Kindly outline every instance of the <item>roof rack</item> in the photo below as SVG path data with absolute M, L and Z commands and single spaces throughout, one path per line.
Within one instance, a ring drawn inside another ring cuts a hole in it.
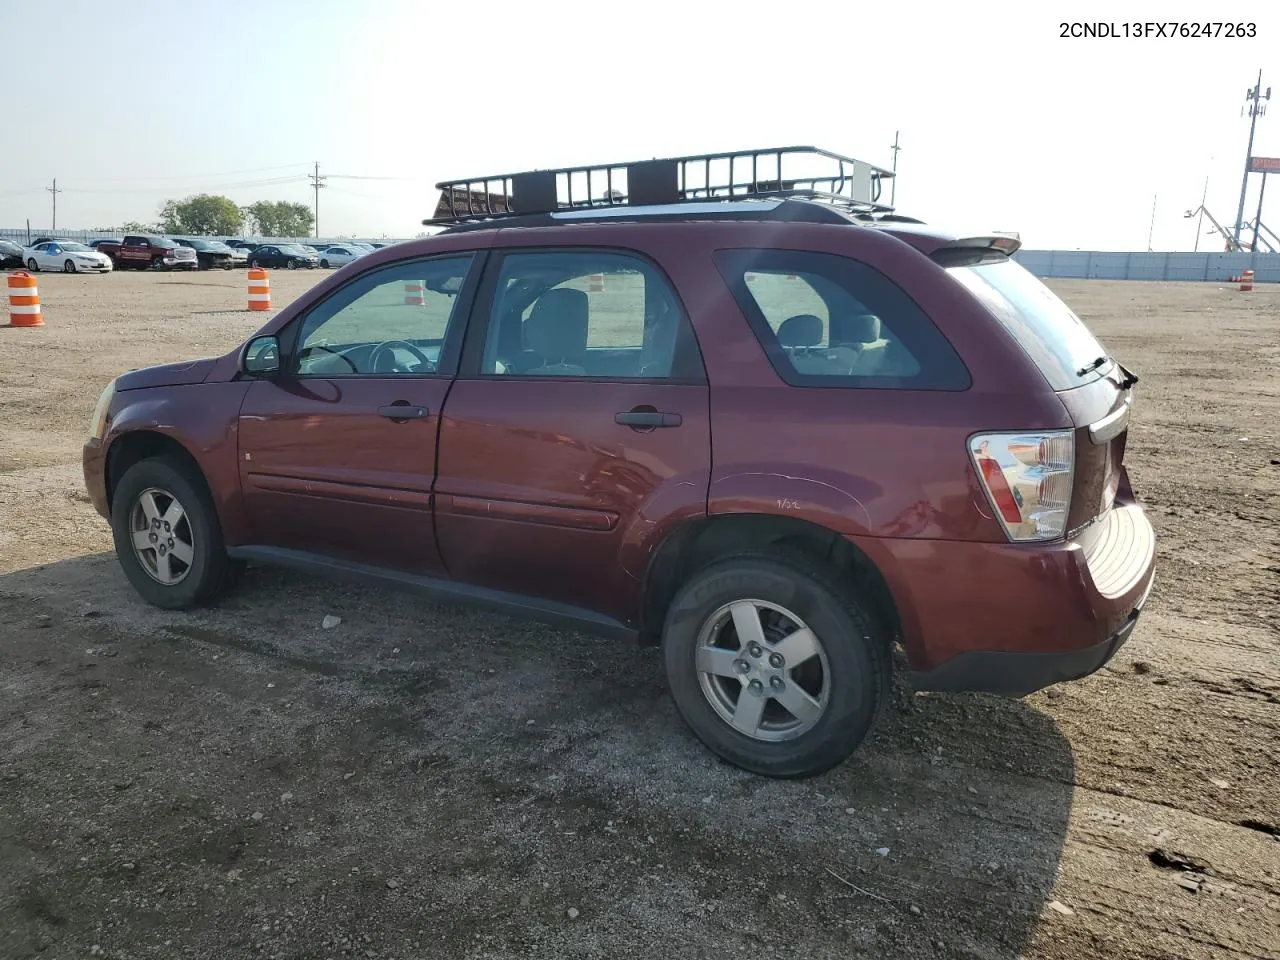
M 785 146 L 620 163 L 558 168 L 460 179 L 436 184 L 441 193 L 434 216 L 422 222 L 429 226 L 465 224 L 526 215 L 570 211 L 768 198 L 819 201 L 858 216 L 892 214 L 893 207 L 880 203 L 883 183 L 894 176 L 892 171 L 812 146 Z

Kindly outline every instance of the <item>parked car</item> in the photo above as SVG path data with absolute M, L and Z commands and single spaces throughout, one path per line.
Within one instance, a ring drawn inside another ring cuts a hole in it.
M 87 272 L 106 273 L 112 271 L 112 263 L 109 257 L 82 243 L 67 241 L 47 241 L 33 246 L 25 250 L 26 265 L 31 271 L 48 270 L 60 270 L 67 273 Z
M 223 242 L 206 238 L 175 238 L 176 243 L 192 249 L 196 252 L 198 269 L 207 270 L 215 268 L 230 269 L 237 264 L 232 249 Z
M 865 197 L 829 202 L 798 192 L 682 204 L 673 159 L 641 170 L 649 197 L 626 212 L 548 209 L 446 221 L 442 233 L 368 255 L 295 299 L 227 355 L 125 372 L 102 392 L 82 457 L 88 497 L 112 526 L 117 559 L 142 598 L 168 610 L 204 605 L 227 591 L 250 559 L 416 587 L 432 595 L 616 636 L 659 642 L 669 689 L 682 718 L 712 752 L 745 769 L 780 778 L 814 775 L 842 761 L 861 743 L 890 695 L 893 651 L 900 645 L 916 689 L 1020 695 L 1099 670 L 1131 634 L 1153 580 L 1154 536 L 1124 464 L 1136 377 L 1110 355 L 1072 310 L 1013 258 L 1014 238 L 949 232 L 886 211 Z M 556 171 L 530 172 L 532 196 L 555 196 Z M 404 286 L 426 291 L 406 305 Z
M 88 245 L 97 251 L 103 244 L 112 244 L 117 246 L 123 242 L 123 237 L 113 237 L 111 238 L 98 238 L 87 241 Z
M 110 257 L 116 269 L 168 269 L 195 270 L 198 265 L 196 251 L 169 238 L 156 235 L 128 235 L 118 244 L 107 241 L 99 244 L 96 250 Z
M 361 250 L 353 246 L 347 246 L 335 245 L 328 248 L 320 254 L 319 266 L 326 268 L 342 266 L 362 256 L 366 255 L 366 251 Z
M 234 249 L 242 249 L 251 250 L 262 242 L 253 240 L 233 238 L 224 241 L 228 246 Z
M 0 239 L 0 269 L 11 267 L 20 267 L 24 265 L 23 247 L 12 241 Z
M 316 268 L 319 264 L 318 257 L 314 250 L 293 244 L 264 244 L 253 249 L 249 255 L 249 263 L 251 267 L 285 268 L 289 269 L 306 268 Z

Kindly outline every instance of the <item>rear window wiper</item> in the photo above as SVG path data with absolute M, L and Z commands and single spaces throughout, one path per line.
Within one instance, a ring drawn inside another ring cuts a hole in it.
M 1106 356 L 1101 356 L 1090 363 L 1076 371 L 1076 376 L 1083 376 L 1097 369 L 1106 363 L 1110 359 Z

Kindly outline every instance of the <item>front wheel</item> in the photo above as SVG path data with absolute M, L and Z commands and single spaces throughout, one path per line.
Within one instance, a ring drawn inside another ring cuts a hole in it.
M 205 483 L 198 471 L 178 457 L 162 457 L 141 460 L 126 470 L 114 494 L 110 518 L 117 557 L 127 578 L 147 602 L 166 609 L 184 609 L 210 603 L 230 588 L 242 567 L 227 556 L 217 514 Z
M 76 273 L 77 271 L 76 266 L 73 260 L 69 259 L 64 262 L 64 266 L 63 268 L 65 273 Z
M 892 683 L 889 643 L 866 606 L 832 568 L 802 553 L 781 550 L 743 553 L 715 563 L 696 573 L 672 602 L 665 622 L 663 649 L 667 678 L 677 710 L 698 738 L 723 760 L 754 773 L 779 778 L 809 777 L 826 771 L 847 759 L 868 735 L 886 700 Z

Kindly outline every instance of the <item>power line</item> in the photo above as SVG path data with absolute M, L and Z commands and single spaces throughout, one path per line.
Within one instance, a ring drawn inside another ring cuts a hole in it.
M 302 162 L 274 166 L 251 168 L 214 173 L 133 177 L 99 177 L 89 178 L 90 182 L 101 181 L 109 183 L 124 183 L 155 180 L 178 181 L 204 180 L 235 176 L 252 173 L 281 170 L 305 168 L 306 164 Z

